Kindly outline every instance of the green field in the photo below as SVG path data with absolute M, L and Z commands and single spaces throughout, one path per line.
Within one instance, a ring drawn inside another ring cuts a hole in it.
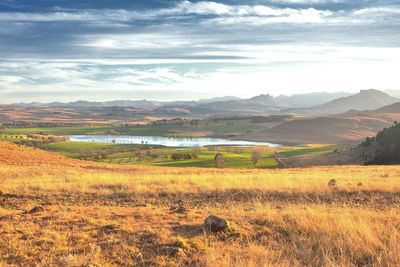
M 263 124 L 251 123 L 251 119 L 222 121 L 218 119 L 202 121 L 198 120 L 186 121 L 180 123 L 136 126 L 117 126 L 113 125 L 103 126 L 83 126 L 55 127 L 23 128 L 8 128 L 0 130 L 0 140 L 10 141 L 16 143 L 37 147 L 73 158 L 119 164 L 130 164 L 160 166 L 193 167 L 215 167 L 214 156 L 220 152 L 224 158 L 224 166 L 228 168 L 277 168 L 279 165 L 275 158 L 275 153 L 288 157 L 310 154 L 317 155 L 329 153 L 341 147 L 334 145 L 322 145 L 282 147 L 278 148 L 260 147 L 229 147 L 225 146 L 196 148 L 174 148 L 150 145 L 117 144 L 95 143 L 90 142 L 84 143 L 59 140 L 54 139 L 67 135 L 100 135 L 177 136 L 199 136 L 212 133 L 211 136 L 220 136 L 266 129 Z M 252 157 L 255 152 L 259 153 L 259 160 L 254 164 Z
M 168 136 L 174 133 L 171 129 L 179 129 L 183 127 L 174 127 L 167 125 L 169 126 L 130 126 L 126 127 L 122 126 L 82 126 L 60 127 L 51 127 L 29 128 L 8 128 L 0 131 L 1 135 L 26 135 L 37 134 L 41 133 L 51 135 L 60 135 L 58 136 L 67 135 L 103 135 L 107 134 L 126 135 L 147 135 Z
M 283 147 L 279 148 L 259 147 L 238 147 L 218 146 L 198 148 L 176 148 L 148 145 L 135 145 L 95 143 L 65 142 L 42 144 L 40 148 L 59 153 L 67 157 L 118 164 L 128 164 L 156 166 L 195 167 L 215 167 L 214 157 L 217 153 L 221 153 L 224 158 L 224 164 L 226 168 L 278 168 L 278 163 L 275 159 L 275 152 L 288 156 L 294 156 L 310 154 L 317 155 L 331 153 L 340 146 L 332 145 L 323 145 L 308 147 Z M 256 164 L 252 160 L 252 153 L 259 152 L 260 158 Z M 184 158 L 174 159 L 174 155 L 189 155 L 189 158 Z
M 54 143 L 44 144 L 40 147 L 49 151 L 56 152 L 68 157 L 120 164 L 132 164 L 158 166 L 204 167 L 215 167 L 214 158 L 217 153 L 222 153 L 225 161 L 225 167 L 232 168 L 250 168 L 254 167 L 251 157 L 252 152 L 257 151 L 261 152 L 261 158 L 255 167 L 262 168 L 272 168 L 277 167 L 277 163 L 273 157 L 273 151 L 271 148 L 259 147 L 250 148 L 250 147 L 243 148 L 221 147 L 191 148 L 172 148 L 159 146 L 145 145 L 127 145 L 99 143 L 71 142 L 58 142 Z M 172 159 L 172 154 L 189 154 L 194 158 L 188 159 Z
M 250 117 L 246 119 L 236 119 L 232 118 L 228 119 L 182 120 L 143 125 L 115 125 L 93 126 L 78 125 L 74 126 L 35 127 L 34 128 L 20 127 L 11 127 L 0 130 L 0 135 L 23 135 L 42 134 L 62 136 L 63 135 L 109 135 L 113 134 L 118 135 L 133 135 L 142 136 L 146 135 L 153 136 L 182 136 L 189 137 L 212 136 L 230 135 L 251 132 L 266 129 L 265 122 L 272 119 L 268 117 Z
M 304 155 L 308 154 L 319 155 L 330 153 L 336 151 L 334 150 L 338 150 L 346 148 L 346 146 L 344 145 L 316 145 L 318 146 L 302 147 L 295 147 L 280 151 L 280 154 L 287 156 L 297 156 Z

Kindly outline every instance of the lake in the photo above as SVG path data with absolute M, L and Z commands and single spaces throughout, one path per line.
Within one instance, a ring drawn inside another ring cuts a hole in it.
M 233 140 L 214 138 L 189 138 L 150 136 L 146 136 L 108 135 L 103 136 L 99 135 L 70 135 L 70 141 L 79 142 L 94 142 L 105 143 L 128 144 L 140 144 L 157 145 L 161 145 L 169 147 L 202 147 L 212 145 L 244 146 L 255 146 L 253 145 L 276 147 L 280 145 L 266 142 L 259 142 L 245 141 Z

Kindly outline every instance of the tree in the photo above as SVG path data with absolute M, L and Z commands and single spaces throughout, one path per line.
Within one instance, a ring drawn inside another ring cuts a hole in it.
M 260 152 L 256 151 L 254 151 L 253 153 L 252 151 L 251 157 L 252 163 L 253 161 L 254 166 L 258 163 L 262 156 Z
M 214 158 L 215 164 L 216 167 L 219 168 L 224 168 L 224 158 L 222 154 L 221 153 L 217 153 Z

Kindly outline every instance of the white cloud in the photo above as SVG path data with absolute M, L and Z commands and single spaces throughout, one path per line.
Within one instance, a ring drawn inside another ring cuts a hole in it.
M 385 16 L 383 15 L 391 14 L 395 15 L 396 14 L 400 14 L 400 8 L 398 7 L 371 7 L 369 8 L 365 8 L 357 10 L 356 10 L 352 13 L 355 15 L 380 15 Z
M 58 90 L 93 91 L 119 90 L 128 92 L 137 90 L 164 91 L 176 90 L 183 92 L 188 90 L 213 94 L 241 94 L 245 97 L 261 93 L 286 94 L 321 90 L 334 91 L 342 90 L 353 91 L 369 87 L 400 89 L 396 71 L 400 63 L 400 49 L 396 40 L 399 32 L 398 24 L 400 7 L 375 7 L 341 10 L 323 10 L 316 4 L 337 3 L 342 0 L 271 0 L 275 2 L 297 4 L 282 8 L 266 5 L 231 5 L 206 1 L 199 2 L 181 1 L 169 8 L 139 11 L 133 10 L 59 10 L 43 13 L 0 12 L 0 37 L 6 37 L 0 44 L 0 53 L 5 52 L 0 61 L 0 90 L 21 91 L 27 88 L 41 92 Z M 43 26 L 52 21 L 59 22 L 44 32 Z M 52 32 L 64 26 L 67 30 L 61 34 Z M 89 22 L 76 25 L 71 22 Z M 27 38 L 34 43 L 26 42 Z M 43 42 L 38 41 L 43 36 Z
M 137 20 L 147 20 L 159 18 L 165 18 L 177 16 L 200 15 L 212 15 L 218 18 L 203 18 L 204 21 L 212 21 L 222 24 L 233 24 L 244 23 L 252 25 L 259 25 L 275 23 L 315 23 L 319 24 L 324 23 L 340 23 L 344 24 L 353 23 L 370 23 L 389 14 L 395 15 L 400 13 L 400 8 L 395 6 L 391 7 L 372 7 L 349 11 L 340 10 L 336 11 L 324 10 L 313 8 L 279 8 L 266 5 L 228 5 L 216 2 L 202 1 L 204 2 L 191 2 L 186 0 L 178 2 L 175 6 L 170 8 L 146 10 L 139 12 L 135 10 L 94 10 L 78 11 L 80 10 L 57 11 L 42 13 L 14 12 L 0 12 L 0 21 L 17 22 L 41 22 L 64 21 L 90 21 L 98 23 L 113 22 L 108 24 L 123 27 L 123 24 L 118 24 L 118 22 L 131 22 Z M 344 1 L 338 0 L 277 0 L 274 2 L 319 4 L 322 3 L 338 3 Z
M 139 19 L 152 19 L 165 16 L 180 16 L 197 14 L 198 15 L 214 15 L 223 18 L 227 18 L 227 21 L 237 19 L 243 22 L 253 20 L 258 17 L 262 20 L 270 20 L 276 23 L 282 22 L 287 23 L 308 22 L 312 23 L 329 22 L 325 17 L 342 16 L 339 12 L 334 13 L 327 10 L 319 10 L 312 8 L 303 9 L 285 8 L 278 8 L 262 5 L 257 5 L 253 6 L 247 5 L 227 5 L 215 2 L 199 2 L 193 3 L 189 1 L 182 1 L 174 7 L 170 8 L 155 10 L 149 10 L 141 12 L 129 10 L 98 10 L 76 11 L 64 11 L 41 13 L 13 12 L 0 12 L 0 21 L 15 21 L 38 22 L 65 21 L 123 21 L 127 22 Z
M 0 75 L 0 84 L 12 84 L 17 83 L 23 80 L 24 78 L 20 76 L 10 75 Z
M 91 35 L 87 36 L 80 40 L 76 45 L 95 47 L 99 48 L 114 49 L 133 49 L 137 48 L 144 49 L 159 49 L 168 48 L 179 47 L 191 44 L 192 40 L 183 36 L 184 35 L 174 34 L 149 32 L 147 33 L 117 34 L 111 34 Z

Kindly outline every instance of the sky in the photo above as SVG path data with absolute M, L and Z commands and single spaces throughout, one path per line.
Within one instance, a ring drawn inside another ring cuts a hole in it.
M 122 99 L 186 100 L 228 95 L 249 97 L 260 94 L 285 95 L 319 91 L 333 92 L 340 91 L 355 92 L 368 88 L 399 90 L 400 48 L 400 0 L 217 0 L 213 1 L 165 0 L 0 0 L 0 103 L 68 101 L 85 100 L 100 101 Z

